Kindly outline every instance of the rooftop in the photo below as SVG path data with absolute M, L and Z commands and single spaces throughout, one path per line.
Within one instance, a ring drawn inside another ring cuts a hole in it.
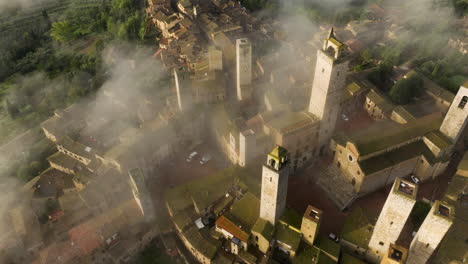
M 214 241 L 211 239 L 202 236 L 197 227 L 193 224 L 183 232 L 184 237 L 188 240 L 193 247 L 203 255 L 209 259 L 213 259 L 220 245 L 218 241 Z
M 422 155 L 427 159 L 430 164 L 434 163 L 437 159 L 423 141 L 419 140 L 414 142 L 392 150 L 388 152 L 384 152 L 380 154 L 364 160 L 360 161 L 359 162 L 360 167 L 365 174 L 368 175 L 382 170 L 398 164 L 409 159 Z
M 258 218 L 258 219 L 254 226 L 252 227 L 252 231 L 260 234 L 266 239 L 270 242 L 273 237 L 274 231 L 274 227 L 271 223 L 267 221 L 262 218 Z
M 298 230 L 300 230 L 302 221 L 302 216 L 293 209 L 291 208 L 286 208 L 286 209 L 282 216 L 280 217 L 279 222 L 280 222 Z
M 64 168 L 70 169 L 74 169 L 76 164 L 77 164 L 77 161 L 69 156 L 59 151 L 47 158 L 48 161 Z
M 322 214 L 322 211 L 310 205 L 309 204 L 304 215 L 304 217 L 305 217 L 315 222 L 319 222 L 321 218 Z
M 350 136 L 349 141 L 354 142 L 361 156 L 365 156 L 375 152 L 382 151 L 388 148 L 423 136 L 428 133 L 436 130 L 440 127 L 442 120 L 441 116 L 437 114 L 423 117 L 409 123 L 401 125 L 391 122 L 377 122 L 364 131 L 359 131 Z
M 216 226 L 227 231 L 229 233 L 241 240 L 241 241 L 248 242 L 249 234 L 246 232 L 232 221 L 228 218 L 223 215 L 216 220 Z
M 234 203 L 230 212 L 230 214 L 236 218 L 243 226 L 243 228 L 250 231 L 257 221 L 259 217 L 260 205 L 260 200 L 250 192 L 246 192 L 242 198 Z
M 323 235 L 318 235 L 314 242 L 314 246 L 318 248 L 331 258 L 337 261 L 340 255 L 341 248 L 340 244 L 334 242 L 327 237 Z
M 286 224 L 280 222 L 276 224 L 276 231 L 274 237 L 279 241 L 284 244 L 288 245 L 291 249 L 293 251 L 297 251 L 298 248 L 301 240 L 301 232 L 294 228 L 292 228 Z
M 438 130 L 429 133 L 425 135 L 425 137 L 438 147 L 441 149 L 447 148 L 453 144 L 449 138 L 448 138 L 443 134 L 439 131 Z
M 402 194 L 407 197 L 414 199 L 416 199 L 418 188 L 419 187 L 415 184 L 411 182 L 404 180 L 400 178 L 397 178 L 395 182 L 394 189 L 392 190 L 396 193 Z

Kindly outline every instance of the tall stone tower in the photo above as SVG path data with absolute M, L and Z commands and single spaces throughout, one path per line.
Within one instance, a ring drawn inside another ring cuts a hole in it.
M 441 132 L 451 139 L 454 143 L 457 142 L 467 123 L 468 111 L 468 81 L 462 86 L 461 86 L 451 105 L 447 114 L 445 117 L 440 129 Z
M 436 201 L 429 212 L 414 238 L 411 244 L 408 256 L 407 264 L 422 264 L 427 262 L 451 226 L 453 222 L 454 208 L 439 201 Z M 460 243 L 464 243 L 461 240 Z
M 262 180 L 261 194 L 260 213 L 260 217 L 268 221 L 274 225 L 279 218 L 283 214 L 286 203 L 289 169 L 289 163 L 287 150 L 277 145 L 267 156 L 267 161 L 265 165 L 263 165 Z
M 380 264 L 402 264 L 406 263 L 407 256 L 408 254 L 408 250 L 404 247 L 398 245 L 392 244 L 390 244 L 389 248 L 387 253 Z
M 243 100 L 251 98 L 252 89 L 251 85 L 252 77 L 252 73 L 251 69 L 252 63 L 252 49 L 250 41 L 246 38 L 236 39 L 236 78 L 237 96 L 238 100 Z
M 412 183 L 399 178 L 397 178 L 394 183 L 381 212 L 378 219 L 369 243 L 369 249 L 373 251 L 374 253 L 383 257 L 387 254 L 390 244 L 395 243 L 399 236 L 409 216 L 416 201 L 418 186 Z
M 310 205 L 307 208 L 305 213 L 302 219 L 301 227 L 301 231 L 303 235 L 304 241 L 310 245 L 313 245 L 315 238 L 318 233 L 322 216 L 322 211 Z
M 182 111 L 186 110 L 191 107 L 192 102 L 192 98 L 190 78 L 188 72 L 186 71 L 182 68 L 175 68 L 173 71 L 174 78 L 177 97 L 178 106 L 180 111 Z
M 317 59 L 309 107 L 309 112 L 315 115 L 321 120 L 320 125 L 319 139 L 320 153 L 323 153 L 334 131 L 337 118 L 339 112 L 339 108 L 341 97 L 345 84 L 348 68 L 349 61 L 345 53 L 347 47 L 336 38 L 332 28 L 327 39 L 324 41 L 323 48 L 317 52 Z
M 239 166 L 244 167 L 254 158 L 256 146 L 256 136 L 253 130 L 251 129 L 247 129 L 245 130 L 240 132 L 239 135 Z

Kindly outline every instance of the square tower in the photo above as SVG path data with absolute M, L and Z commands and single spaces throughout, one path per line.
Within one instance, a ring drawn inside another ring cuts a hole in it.
M 236 78 L 237 96 L 238 100 L 243 100 L 251 98 L 251 92 L 252 94 L 251 87 L 252 73 L 251 69 L 252 61 L 252 49 L 250 41 L 246 38 L 236 39 Z
M 309 112 L 315 115 L 321 120 L 320 125 L 319 140 L 320 152 L 322 155 L 330 139 L 334 131 L 337 118 L 340 110 L 339 105 L 345 84 L 348 68 L 349 61 L 345 55 L 346 46 L 336 38 L 332 28 L 328 37 L 324 42 L 323 48 L 317 52 L 317 59 L 309 107 Z
M 440 128 L 440 131 L 452 140 L 453 144 L 457 142 L 467 123 L 468 111 L 468 81 L 462 86 L 461 86 L 451 105 L 447 114 L 446 115 Z
M 174 68 L 173 72 L 176 91 L 178 107 L 181 112 L 190 108 L 192 103 L 192 94 L 191 89 L 190 78 L 188 72 L 181 67 L 182 68 Z
M 267 156 L 267 161 L 265 165 L 263 165 L 260 210 L 260 218 L 262 218 L 274 225 L 279 218 L 283 213 L 285 209 L 287 193 L 289 169 L 288 151 L 280 146 L 276 146 Z
M 301 231 L 303 235 L 304 241 L 310 245 L 313 245 L 315 239 L 318 232 L 322 216 L 322 211 L 310 205 L 307 208 L 305 213 L 302 219 L 301 227 Z
M 420 227 L 411 244 L 408 256 L 407 264 L 417 264 L 426 263 L 440 243 L 451 226 L 453 222 L 454 208 L 439 201 L 436 201 Z
M 418 186 L 413 183 L 404 180 L 400 178 L 397 178 L 394 183 L 380 214 L 376 224 L 371 238 L 369 244 L 369 249 L 373 251 L 374 253 L 383 257 L 387 254 L 390 244 L 395 243 L 399 236 L 409 216 L 416 201 Z

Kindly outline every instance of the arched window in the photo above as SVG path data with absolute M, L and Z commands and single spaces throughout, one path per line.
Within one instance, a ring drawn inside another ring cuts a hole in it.
M 464 109 L 464 108 L 468 101 L 468 96 L 463 96 L 463 97 L 458 106 L 459 108 Z

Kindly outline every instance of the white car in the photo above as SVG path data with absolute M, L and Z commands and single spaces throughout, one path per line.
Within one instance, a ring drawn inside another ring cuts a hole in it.
M 211 160 L 212 158 L 210 154 L 205 154 L 200 161 L 201 166 L 202 165 L 205 164 Z
M 349 121 L 349 118 L 344 114 L 341 115 L 343 120 L 345 121 Z
M 416 184 L 419 184 L 420 181 L 419 178 L 418 179 L 415 175 L 411 175 L 410 177 L 412 181 Z
M 195 157 L 199 154 L 195 151 L 193 152 L 188 156 L 186 160 L 187 162 L 191 162 L 194 158 L 197 158 Z

